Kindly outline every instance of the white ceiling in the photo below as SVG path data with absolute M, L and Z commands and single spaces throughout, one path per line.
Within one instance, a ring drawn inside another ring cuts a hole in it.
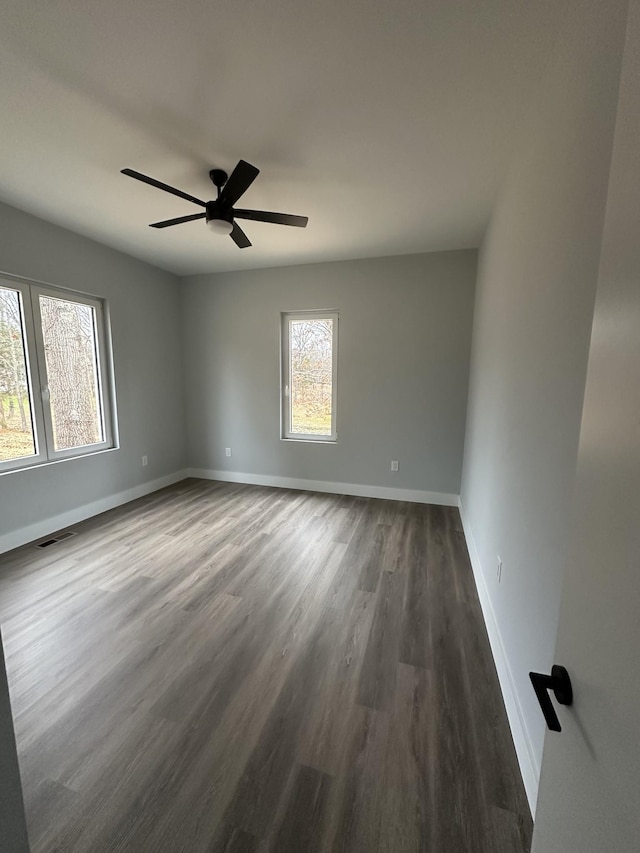
M 0 15 L 0 199 L 178 274 L 407 253 L 478 246 L 521 119 L 552 42 L 559 4 L 550 0 L 296 0 L 3 0 Z M 238 206 L 308 215 L 307 230 L 250 222 L 242 223 L 254 246 L 240 251 L 230 239 L 211 235 L 201 220 L 163 230 L 148 229 L 149 222 L 200 211 L 194 205 L 118 174 L 128 166 L 204 199 L 216 197 L 207 173 L 212 166 L 231 170 L 240 157 L 254 163 L 262 172 Z

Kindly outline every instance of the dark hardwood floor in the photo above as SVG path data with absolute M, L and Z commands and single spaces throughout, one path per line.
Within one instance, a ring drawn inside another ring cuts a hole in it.
M 456 509 L 189 480 L 74 527 L 77 535 L 42 550 L 31 545 L 0 558 L 0 608 L 30 835 L 33 853 L 132 851 L 250 853 L 521 853 L 528 851 L 532 827 Z

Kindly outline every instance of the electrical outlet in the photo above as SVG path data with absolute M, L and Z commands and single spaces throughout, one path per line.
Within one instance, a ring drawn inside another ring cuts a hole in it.
M 226 447 L 228 448 L 225 448 L 225 453 L 226 457 L 230 457 L 232 456 L 232 452 L 230 447 Z
M 399 464 L 397 460 L 392 460 L 391 463 L 391 471 L 396 472 L 399 470 Z
M 498 554 L 497 559 L 497 575 L 498 583 L 502 582 L 501 581 L 502 571 L 502 560 L 500 556 Z
M 143 467 L 146 467 L 148 464 L 148 457 L 147 455 L 143 455 L 142 457 L 142 461 L 141 463 Z

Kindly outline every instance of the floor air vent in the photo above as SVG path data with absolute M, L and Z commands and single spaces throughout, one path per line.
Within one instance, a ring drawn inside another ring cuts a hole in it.
M 38 543 L 36 547 L 40 548 L 44 548 L 69 538 L 76 535 L 76 533 L 72 531 L 68 531 L 70 532 L 65 532 L 53 537 Z

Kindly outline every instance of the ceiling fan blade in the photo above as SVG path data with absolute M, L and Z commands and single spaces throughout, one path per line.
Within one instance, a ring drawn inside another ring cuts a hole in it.
M 163 221 L 151 223 L 149 227 L 158 228 L 164 228 L 186 222 L 202 219 L 206 217 L 206 213 L 204 212 Z
M 262 211 L 242 209 L 235 209 L 233 213 L 234 217 L 277 224 L 286 225 L 296 227 L 306 227 L 309 217 Z
M 234 221 L 232 230 L 230 236 L 234 241 L 239 248 L 244 248 L 249 247 L 252 245 L 250 241 L 242 229 Z
M 253 182 L 259 173 L 259 169 L 245 161 L 241 159 L 238 163 L 220 192 L 220 200 L 224 203 L 231 206 L 238 200 Z
M 122 169 L 121 173 L 148 184 L 152 186 L 170 193 L 174 195 L 206 208 L 206 203 L 201 200 L 159 181 L 131 169 Z

